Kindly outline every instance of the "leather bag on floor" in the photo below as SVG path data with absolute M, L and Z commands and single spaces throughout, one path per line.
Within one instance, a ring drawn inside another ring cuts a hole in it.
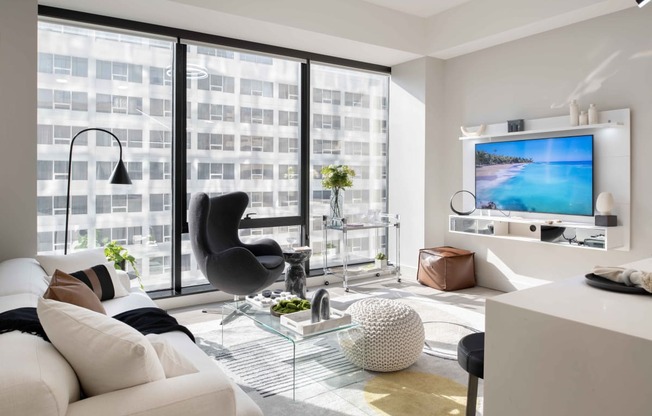
M 419 251 L 419 259 L 417 277 L 418 282 L 422 284 L 439 290 L 452 291 L 475 286 L 476 282 L 474 267 L 474 252 L 466 250 L 449 247 L 436 247 L 434 248 L 424 248 Z

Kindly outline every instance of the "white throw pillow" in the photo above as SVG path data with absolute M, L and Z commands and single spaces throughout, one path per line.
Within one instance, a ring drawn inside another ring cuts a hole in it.
M 42 325 L 51 342 L 70 364 L 77 375 L 83 390 L 89 397 L 150 382 L 165 379 L 165 372 L 153 347 L 146 337 L 133 328 L 113 318 L 71 304 L 40 298 L 38 302 L 37 312 Z
M 90 268 L 96 265 L 105 263 L 107 262 L 103 248 L 97 248 L 75 252 L 65 255 L 37 255 L 36 258 L 49 277 L 53 275 L 56 269 L 58 269 L 66 273 L 70 273 Z
M 170 378 L 198 372 L 197 368 L 184 356 L 177 351 L 165 338 L 158 334 L 147 334 L 146 337 L 150 342 L 154 348 L 163 367 L 167 379 Z
M 98 265 L 105 265 L 110 275 L 115 298 L 126 296 L 130 293 L 122 283 L 113 264 L 106 259 L 103 248 L 99 248 L 75 252 L 67 255 L 37 255 L 36 259 L 46 272 L 48 276 L 52 276 L 57 269 L 69 274 L 89 269 Z

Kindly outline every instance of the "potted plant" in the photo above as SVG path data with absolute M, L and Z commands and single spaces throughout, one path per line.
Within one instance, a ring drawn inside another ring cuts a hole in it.
M 380 252 L 376 254 L 375 259 L 375 268 L 379 269 L 383 269 L 387 267 L 387 257 L 384 253 Z
M 114 263 L 114 267 L 118 270 L 126 271 L 126 263 L 128 262 L 131 266 L 138 280 L 140 286 L 144 291 L 144 286 L 142 283 L 139 271 L 136 267 L 136 261 L 134 256 L 130 255 L 127 249 L 120 245 L 115 241 L 111 241 L 105 245 L 104 250 L 105 257 L 110 261 Z
M 346 165 L 330 165 L 322 168 L 322 186 L 326 189 L 331 189 L 330 204 L 330 218 L 340 222 L 344 218 L 343 211 L 343 190 L 353 186 L 352 179 L 355 175 L 355 171 Z

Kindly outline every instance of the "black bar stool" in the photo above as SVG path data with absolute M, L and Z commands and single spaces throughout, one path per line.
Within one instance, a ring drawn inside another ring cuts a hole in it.
M 477 389 L 478 385 L 478 377 L 483 379 L 484 373 L 484 344 L 485 332 L 480 332 L 468 335 L 462 338 L 458 344 L 458 362 L 463 369 L 469 373 L 466 413 L 466 416 L 474 416 L 476 413 Z

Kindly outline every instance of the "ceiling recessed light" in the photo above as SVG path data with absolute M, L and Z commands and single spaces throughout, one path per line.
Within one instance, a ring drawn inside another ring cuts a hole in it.
M 639 8 L 644 6 L 652 0 L 636 0 L 637 3 Z

